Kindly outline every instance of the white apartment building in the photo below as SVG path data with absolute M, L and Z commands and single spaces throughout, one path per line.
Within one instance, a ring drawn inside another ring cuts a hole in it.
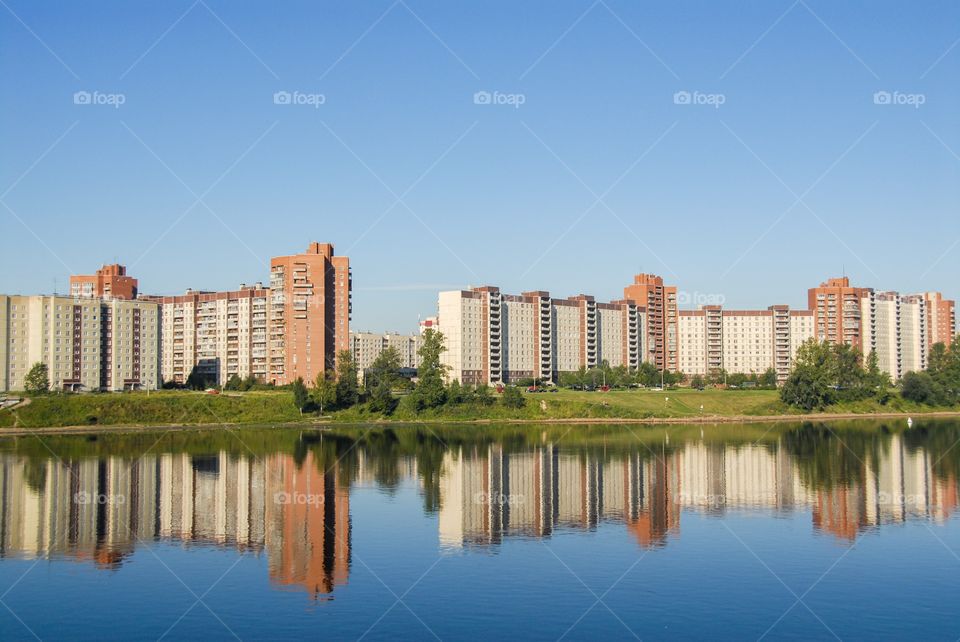
M 268 380 L 268 319 L 269 291 L 259 283 L 253 286 L 241 285 L 240 290 L 219 292 L 196 292 L 188 290 L 183 296 L 149 297 L 161 305 L 161 372 L 164 380 L 184 384 L 194 368 L 208 380 L 223 385 L 233 374 L 243 379 L 251 375 L 263 381 Z
M 471 289 L 440 292 L 438 302 L 439 329 L 444 334 L 447 350 L 441 355 L 442 362 L 449 367 L 448 377 L 469 384 L 485 383 L 492 384 L 513 382 L 525 378 L 537 378 L 547 382 L 557 382 L 560 372 L 573 372 L 582 367 L 597 367 L 605 360 L 612 366 L 638 367 L 641 360 L 645 324 L 644 309 L 630 302 L 597 303 L 592 296 L 582 295 L 568 299 L 554 299 L 545 291 L 532 291 L 517 295 L 502 294 L 497 287 L 485 286 Z
M 73 391 L 155 389 L 160 385 L 159 360 L 160 329 L 158 305 L 150 301 L 36 295 L 32 296 L 0 295 L 0 390 L 23 390 L 24 378 L 34 364 L 39 362 L 47 365 L 51 389 Z
M 382 333 L 350 332 L 350 339 L 351 352 L 361 378 L 363 372 L 370 367 L 383 351 L 389 348 L 394 348 L 400 356 L 401 367 L 408 368 L 419 368 L 420 358 L 418 353 L 423 341 L 421 334 L 403 335 L 396 333 Z
M 679 338 L 679 370 L 688 375 L 706 375 L 723 369 L 730 373 L 759 374 L 773 367 L 781 381 L 788 376 L 797 350 L 802 343 L 814 336 L 813 314 L 805 310 L 791 310 L 785 305 L 772 306 L 766 310 L 724 310 L 719 306 L 712 305 L 693 310 L 679 310 L 678 330 Z
M 871 292 L 861 299 L 862 337 L 862 347 L 865 357 L 875 351 L 879 368 L 896 381 L 908 372 L 926 369 L 928 349 L 928 307 L 924 295 L 912 295 L 902 296 L 895 292 Z

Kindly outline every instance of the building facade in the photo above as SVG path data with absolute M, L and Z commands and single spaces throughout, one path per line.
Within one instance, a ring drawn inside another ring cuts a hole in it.
M 159 367 L 160 329 L 158 304 L 148 301 L 82 297 L 0 295 L 0 390 L 23 390 L 25 377 L 35 363 L 47 365 L 51 389 L 75 391 L 116 391 L 142 389 L 157 389 L 161 382 Z
M 708 375 L 723 371 L 730 373 L 759 374 L 772 368 L 776 371 L 779 382 L 788 377 L 797 350 L 802 343 L 814 336 L 813 314 L 806 310 L 791 310 L 786 305 L 774 305 L 765 310 L 724 310 L 719 305 L 708 305 L 695 310 L 680 310 L 678 319 L 679 353 L 679 370 L 688 375 Z
M 74 297 L 95 298 L 113 298 L 129 300 L 137 298 L 138 288 L 138 280 L 127 275 L 125 266 L 116 264 L 102 266 L 94 275 L 70 275 L 70 295 Z
M 352 280 L 348 257 L 335 256 L 333 245 L 313 242 L 302 254 L 272 257 L 270 267 L 270 283 L 269 380 L 279 385 L 290 383 L 301 376 L 305 382 L 312 383 L 318 373 L 335 367 L 337 352 L 350 349 L 349 331 Z
M 665 286 L 662 277 L 651 274 L 639 274 L 634 276 L 634 282 L 624 288 L 624 299 L 646 310 L 646 326 L 645 333 L 647 337 L 645 352 L 649 357 L 645 356 L 643 360 L 653 363 L 658 369 L 675 372 L 679 370 L 678 302 L 676 286 Z
M 187 291 L 183 296 L 150 297 L 161 306 L 161 373 L 164 381 L 184 384 L 194 370 L 205 380 L 222 385 L 235 375 L 241 378 L 252 376 L 262 381 L 268 381 L 268 345 L 270 292 L 259 283 L 253 286 L 243 285 L 236 291 L 208 292 Z
M 928 346 L 932 347 L 935 343 L 943 343 L 949 348 L 957 332 L 955 309 L 955 300 L 945 300 L 940 292 L 926 292 L 922 295 L 927 306 L 928 326 Z
M 419 368 L 420 358 L 418 352 L 423 340 L 421 334 L 405 335 L 394 333 L 380 333 L 350 332 L 350 339 L 351 353 L 358 370 L 361 374 L 372 365 L 382 352 L 388 348 L 394 348 L 400 356 L 401 368 Z
M 860 348 L 862 347 L 862 301 L 872 293 L 872 288 L 851 287 L 848 277 L 828 279 L 817 287 L 808 290 L 808 308 L 814 313 L 815 335 L 818 340 L 834 343 L 844 343 Z
M 862 299 L 863 339 L 861 347 L 865 357 L 876 351 L 878 368 L 889 374 L 894 381 L 899 380 L 905 373 L 925 369 L 927 364 L 929 330 L 926 298 L 922 295 L 912 295 L 902 296 L 895 292 L 872 292 Z
M 599 366 L 605 360 L 611 367 L 624 366 L 635 370 L 643 358 L 645 311 L 629 300 L 598 304 L 592 296 L 582 295 L 568 299 L 554 299 L 546 291 L 531 291 L 516 295 L 503 294 L 493 285 L 469 289 L 440 292 L 438 302 L 439 328 L 445 338 L 446 351 L 441 356 L 442 362 L 449 367 L 448 377 L 466 384 L 489 384 L 508 383 L 527 378 L 539 379 L 545 382 L 558 382 L 560 373 Z

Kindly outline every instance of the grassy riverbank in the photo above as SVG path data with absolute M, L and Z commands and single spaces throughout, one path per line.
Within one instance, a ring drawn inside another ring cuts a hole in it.
M 662 419 L 685 420 L 790 417 L 800 417 L 802 413 L 783 404 L 773 390 L 696 390 L 684 389 L 659 391 L 630 389 L 605 393 L 563 390 L 556 393 L 524 394 L 526 406 L 519 409 L 506 408 L 496 400 L 492 405 L 460 404 L 417 413 L 402 399 L 396 411 L 389 417 L 367 411 L 365 405 L 328 414 L 323 420 L 340 422 L 403 421 L 428 421 L 449 422 L 468 421 Z M 30 403 L 13 410 L 0 410 L 0 429 L 16 426 L 22 428 L 125 425 L 132 426 L 199 424 L 269 424 L 319 420 L 315 414 L 300 416 L 288 391 L 263 391 L 215 395 L 185 391 L 116 394 L 52 395 L 34 397 Z M 906 413 L 918 415 L 931 412 L 960 411 L 960 407 L 939 407 L 923 406 L 895 396 L 884 406 L 873 400 L 833 405 L 825 413 L 840 415 L 852 414 L 859 415 Z

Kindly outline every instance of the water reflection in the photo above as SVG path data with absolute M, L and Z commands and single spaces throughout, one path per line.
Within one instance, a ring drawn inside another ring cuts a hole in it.
M 511 537 L 546 538 L 561 530 L 589 532 L 604 523 L 619 527 L 642 548 L 662 547 L 681 532 L 683 512 L 695 511 L 720 518 L 731 511 L 754 511 L 772 515 L 790 512 L 809 513 L 813 529 L 849 542 L 868 529 L 912 519 L 943 521 L 957 509 L 960 426 L 942 421 L 905 430 L 880 425 L 717 428 L 704 436 L 699 427 L 671 429 L 669 440 L 661 430 L 625 431 L 616 427 L 551 430 L 537 428 L 353 431 L 303 435 L 292 431 L 245 431 L 229 436 L 207 433 L 154 437 L 69 437 L 0 441 L 0 556 L 67 557 L 116 570 L 135 549 L 158 541 L 232 548 L 266 556 L 270 583 L 322 599 L 348 580 L 351 563 L 351 489 L 362 484 L 392 491 L 409 482 L 417 485 L 425 512 L 437 515 L 439 547 L 449 549 L 495 546 Z
M 266 552 L 271 581 L 277 585 L 302 589 L 315 596 L 328 593 L 348 579 L 350 559 L 349 491 L 337 481 L 337 466 L 325 471 L 310 453 L 299 463 L 291 455 L 233 456 L 223 451 L 215 455 L 149 454 L 133 459 L 117 456 L 100 459 L 65 460 L 52 457 L 40 461 L 11 454 L 0 457 L 0 556 L 62 556 L 91 561 L 102 568 L 117 568 L 138 545 L 149 546 L 154 540 L 233 547 L 240 551 Z

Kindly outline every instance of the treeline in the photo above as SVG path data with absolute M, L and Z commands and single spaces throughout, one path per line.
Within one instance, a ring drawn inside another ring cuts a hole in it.
M 942 342 L 932 345 L 926 371 L 906 373 L 901 382 L 902 396 L 909 400 L 930 405 L 953 405 L 960 404 L 960 335 L 958 335 L 948 349 Z
M 844 344 L 835 344 L 809 339 L 798 350 L 791 373 L 779 392 L 782 400 L 787 404 L 807 411 L 823 409 L 834 404 L 871 399 L 884 405 L 889 402 L 894 392 L 890 376 L 878 367 L 876 351 L 864 358 L 860 349 Z M 907 373 L 900 382 L 900 395 L 906 400 L 931 405 L 955 405 L 960 403 L 960 336 L 947 348 L 942 342 L 932 346 L 926 371 Z
M 350 351 L 341 351 L 338 355 L 336 373 L 320 373 L 309 390 L 301 377 L 292 384 L 294 403 L 301 413 L 343 410 L 359 407 L 369 412 L 389 416 L 402 405 L 404 410 L 415 413 L 443 407 L 470 404 L 480 406 L 492 406 L 499 403 L 491 388 L 485 385 L 472 386 L 461 385 L 458 380 L 445 384 L 447 366 L 441 364 L 441 356 L 445 349 L 442 333 L 431 329 L 424 332 L 422 344 L 418 351 L 420 363 L 415 384 L 400 375 L 402 363 L 399 353 L 392 347 L 383 350 L 371 366 L 364 372 L 363 385 L 359 384 L 358 368 Z M 504 407 L 517 409 L 525 407 L 526 401 L 518 388 L 510 386 L 503 389 L 498 401 Z
M 810 339 L 799 347 L 791 373 L 780 390 L 780 398 L 787 404 L 808 411 L 822 409 L 833 404 L 875 398 L 883 405 L 889 400 L 890 377 L 878 368 L 876 352 L 872 352 L 865 361 L 859 349 L 846 344 L 836 344 Z

